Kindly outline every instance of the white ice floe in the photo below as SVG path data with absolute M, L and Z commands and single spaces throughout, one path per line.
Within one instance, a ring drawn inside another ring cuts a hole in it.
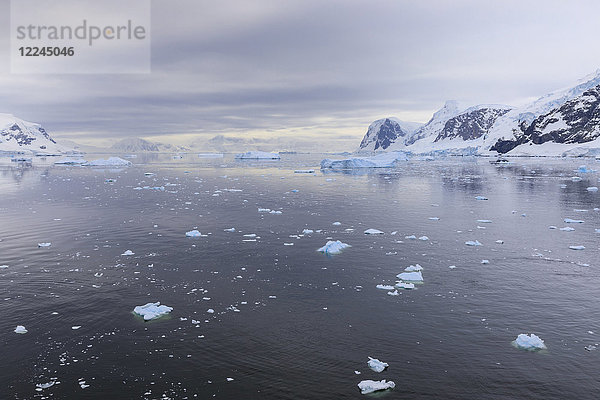
M 234 232 L 237 230 L 234 228 L 227 228 L 229 229 L 224 229 L 224 231 L 229 232 Z
M 15 333 L 20 334 L 26 334 L 28 331 L 24 326 L 20 325 L 18 325 L 14 330 Z
M 489 260 L 485 259 L 484 258 L 481 262 L 481 264 L 489 264 L 490 262 Z
M 479 223 L 493 223 L 491 222 L 493 221 L 484 219 L 480 219 L 476 221 Z
M 422 236 L 417 239 L 424 241 L 428 241 L 430 239 L 426 236 Z
M 130 256 L 135 254 L 134 252 L 130 250 L 126 250 L 125 252 L 120 255 L 125 256 Z
M 171 312 L 173 308 L 165 305 L 161 305 L 159 301 L 154 303 L 148 303 L 144 305 L 140 306 L 136 306 L 133 311 L 135 313 L 143 317 L 145 321 L 156 319 Z
M 384 234 L 384 232 L 373 228 L 371 228 L 364 231 L 364 234 L 373 235 Z
M 488 198 L 484 196 L 476 196 L 475 199 L 478 200 L 488 200 Z
M 133 164 L 131 162 L 118 157 L 110 157 L 107 159 L 99 159 L 87 162 L 81 165 L 88 166 L 129 166 Z
M 557 226 L 549 226 L 548 229 L 553 230 L 558 229 Z
M 388 389 L 392 389 L 395 387 L 395 383 L 392 381 L 380 380 L 382 381 L 364 380 L 357 384 L 360 390 L 361 390 L 361 394 L 366 394 L 374 392 Z
M 409 235 L 404 237 L 406 238 L 404 239 L 408 239 L 415 240 L 418 238 L 414 235 Z
M 477 240 L 473 241 L 467 241 L 466 240 L 465 245 L 470 246 L 482 246 L 482 243 L 481 243 Z
M 207 313 L 213 314 L 215 312 L 214 309 L 210 308 L 207 310 Z
M 402 280 L 405 281 L 423 281 L 423 277 L 421 271 L 414 271 L 412 272 L 403 272 L 397 275 L 397 278 Z
M 535 334 L 528 335 L 523 333 L 519 334 L 515 341 L 513 342 L 517 347 L 529 350 L 545 349 L 546 347 L 543 340 Z
M 36 390 L 42 391 L 40 390 L 46 389 L 53 386 L 56 382 L 56 380 L 52 380 L 52 381 L 46 383 L 36 384 Z
M 566 223 L 584 223 L 584 221 L 582 220 L 577 220 L 569 218 L 565 218 L 564 221 Z
M 387 295 L 394 296 L 398 296 L 401 294 L 396 290 L 392 291 L 388 291 L 387 294 Z
M 49 242 L 45 242 L 43 243 L 38 243 L 38 247 L 50 247 L 51 245 L 51 243 Z
M 598 191 L 598 187 L 593 186 L 591 187 L 587 187 L 587 189 L 586 190 L 590 192 L 596 192 Z
M 317 251 L 322 252 L 328 254 L 338 254 L 344 249 L 348 247 L 352 247 L 348 244 L 340 242 L 342 241 L 336 240 L 338 241 L 327 241 L 326 245 L 318 249 Z
M 423 267 L 419 264 L 415 264 L 417 265 L 411 265 L 404 270 L 405 272 L 422 271 L 423 269 Z
M 600 229 L 595 229 L 595 233 L 600 233 Z
M 496 240 L 495 243 L 500 244 L 504 244 L 504 241 L 502 240 Z
M 340 226 L 341 224 L 341 222 L 337 221 L 335 222 L 333 222 L 332 225 L 336 226 Z
M 310 229 L 303 229 L 302 234 L 304 234 L 305 235 L 314 233 L 314 230 Z
M 386 369 L 386 368 L 390 365 L 386 363 L 374 358 L 368 356 L 369 360 L 367 363 L 370 369 L 374 371 L 379 373 Z
M 378 289 L 387 290 L 394 290 L 394 286 L 388 285 L 387 285 L 380 284 L 376 285 L 377 290 Z
M 0 269 L 6 269 L 10 267 L 7 265 L 0 265 Z
M 197 230 L 192 230 L 185 233 L 186 237 L 200 237 L 203 235 Z
M 586 248 L 582 245 L 573 245 L 568 247 L 571 249 L 574 250 L 583 250 Z
M 559 229 L 561 230 L 559 231 L 574 231 L 575 229 L 571 227 L 564 227 Z
M 406 282 L 397 282 L 395 286 L 400 289 L 414 289 L 415 287 L 416 286 L 412 283 Z
M 271 211 L 271 209 L 267 208 L 260 208 L 259 206 L 258 211 L 260 213 L 264 212 L 267 213 Z
M 234 155 L 236 159 L 280 159 L 280 154 L 258 151 L 249 151 L 247 152 Z

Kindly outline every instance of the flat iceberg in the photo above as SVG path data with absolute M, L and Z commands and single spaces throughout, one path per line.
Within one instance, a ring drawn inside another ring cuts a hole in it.
M 529 350 L 534 350 L 545 349 L 546 347 L 543 340 L 534 334 L 528 335 L 523 333 L 519 334 L 515 341 L 513 342 L 517 347 Z
M 348 247 L 352 247 L 348 244 L 340 242 L 342 241 L 336 240 L 338 241 L 328 241 L 325 246 L 321 247 L 316 251 L 322 252 L 328 254 L 338 254 L 344 249 Z
M 385 153 L 370 157 L 355 157 L 339 160 L 325 159 L 321 161 L 321 169 L 343 169 L 366 168 L 393 168 L 400 162 L 407 161 L 408 157 L 406 153 L 400 152 L 392 152 L 388 153 Z
M 387 290 L 394 290 L 394 286 L 388 285 L 387 285 L 380 284 L 376 285 L 377 290 L 378 289 Z
M 395 387 L 395 383 L 392 381 L 380 380 L 382 381 L 364 380 L 357 384 L 360 390 L 361 390 L 361 394 L 366 394 L 374 392 L 388 389 L 392 389 Z
M 203 236 L 200 234 L 202 233 L 197 230 L 194 230 L 186 232 L 186 237 L 198 237 Z
M 148 303 L 144 305 L 140 306 L 136 306 L 133 311 L 135 313 L 143 317 L 145 321 L 156 319 L 171 312 L 174 309 L 165 305 L 160 305 L 160 301 L 155 303 Z
M 408 289 L 406 290 L 414 289 L 415 287 L 414 283 L 404 282 L 397 282 L 395 286 L 398 288 L 403 289 Z
M 20 334 L 26 334 L 28 331 L 24 326 L 20 325 L 18 325 L 14 330 L 15 333 Z
M 577 220 L 569 218 L 565 218 L 564 221 L 566 223 L 584 223 L 584 221 L 582 220 Z
M 247 152 L 234 155 L 236 159 L 280 159 L 280 158 L 279 154 L 259 151 L 249 151 Z
M 133 164 L 131 162 L 118 157 L 110 157 L 107 159 L 99 159 L 87 162 L 81 165 L 88 166 L 129 166 Z
M 371 358 L 373 357 L 369 357 L 368 356 L 369 360 L 367 363 L 370 369 L 371 369 L 376 372 L 381 372 L 387 368 L 390 365 L 377 359 Z
M 572 250 L 584 250 L 585 248 L 585 246 L 581 245 L 573 245 L 568 247 Z
M 384 234 L 384 232 L 376 229 L 371 228 L 366 230 L 365 229 L 364 234 L 372 235 L 383 234 Z
M 421 271 L 414 271 L 412 272 L 404 272 L 397 275 L 397 278 L 402 280 L 405 281 L 423 281 L 423 277 Z

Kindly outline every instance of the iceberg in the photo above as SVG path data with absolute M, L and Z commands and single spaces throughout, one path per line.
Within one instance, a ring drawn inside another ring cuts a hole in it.
M 364 231 L 364 234 L 373 235 L 380 234 L 384 234 L 384 232 L 376 229 L 371 228 Z
M 321 169 L 337 169 L 341 170 L 345 169 L 364 168 L 393 168 L 400 162 L 407 161 L 408 157 L 406 153 L 402 152 L 389 152 L 370 157 L 355 157 L 339 160 L 325 159 L 321 161 Z
M 416 288 L 414 287 L 416 286 L 412 283 L 406 282 L 397 282 L 395 286 L 400 289 L 406 289 L 408 290 Z
M 306 235 L 314 233 L 314 230 L 310 229 L 303 229 L 302 234 Z
M 414 265 L 411 265 L 404 270 L 405 272 L 422 271 L 423 269 L 423 267 L 418 264 Z
M 135 313 L 143 317 L 145 321 L 156 319 L 171 312 L 174 309 L 165 305 L 160 305 L 160 301 L 155 303 L 148 303 L 144 305 L 140 306 L 136 306 L 133 311 Z
M 24 326 L 20 325 L 18 325 L 14 330 L 15 333 L 20 334 L 26 334 L 28 331 Z
M 130 256 L 136 254 L 130 250 L 126 250 L 125 252 L 120 255 L 125 256 Z
M 533 350 L 546 349 L 546 347 L 543 340 L 534 334 L 528 335 L 523 333 L 519 334 L 515 341 L 513 342 L 517 347 L 529 350 Z
M 352 247 L 348 244 L 340 242 L 342 241 L 336 240 L 338 241 L 327 241 L 327 243 L 322 247 L 317 250 L 317 251 L 322 252 L 326 254 L 338 254 L 344 249 L 348 247 Z
M 186 237 L 198 237 L 203 236 L 200 234 L 202 233 L 197 230 L 194 230 L 186 232 Z
M 361 390 L 361 394 L 366 394 L 374 392 L 388 389 L 392 389 L 395 387 L 395 383 L 392 381 L 380 380 L 382 381 L 364 380 L 357 384 L 360 390 Z
M 236 159 L 280 159 L 280 158 L 279 154 L 259 151 L 249 151 L 247 152 L 234 155 Z
M 402 280 L 405 281 L 423 281 L 423 277 L 421 271 L 414 271 L 412 272 L 404 272 L 397 275 L 397 278 Z
M 394 290 L 394 286 L 388 285 L 387 285 L 380 284 L 376 285 L 377 290 L 378 289 L 387 290 Z
M 82 164 L 80 165 L 87 166 L 129 166 L 133 164 L 131 162 L 118 157 L 110 157 L 107 159 L 99 159 L 91 161 Z
M 377 359 L 371 358 L 373 357 L 369 357 L 368 356 L 369 360 L 367 363 L 370 369 L 371 369 L 376 372 L 381 372 L 387 368 L 390 365 Z

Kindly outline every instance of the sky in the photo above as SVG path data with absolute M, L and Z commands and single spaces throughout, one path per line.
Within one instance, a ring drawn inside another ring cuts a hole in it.
M 317 151 L 355 151 L 370 122 L 391 115 L 407 121 L 426 122 L 449 98 L 470 104 L 493 103 L 521 106 L 553 90 L 574 85 L 578 80 L 600 68 L 600 53 L 597 46 L 597 19 L 600 12 L 600 1 L 538 1 L 424 0 L 420 1 L 344 0 L 221 0 L 154 0 L 151 4 L 151 73 L 136 74 L 11 74 L 9 66 L 10 1 L 0 0 L 0 111 L 42 124 L 54 137 L 102 147 L 123 138 L 142 137 L 153 141 L 194 146 L 200 148 Z

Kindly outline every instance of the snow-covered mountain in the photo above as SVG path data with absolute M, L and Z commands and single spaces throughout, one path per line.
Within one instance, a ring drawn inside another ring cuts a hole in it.
M 405 122 L 393 117 L 389 117 L 374 121 L 369 127 L 367 132 L 360 145 L 360 150 L 369 151 L 386 150 L 392 143 L 400 143 L 404 144 L 405 139 L 409 137 L 419 128 L 424 124 L 419 123 Z
M 118 152 L 125 153 L 161 152 L 167 152 L 190 151 L 187 148 L 180 146 L 152 142 L 141 138 L 125 138 L 115 143 L 111 146 L 111 150 Z
M 419 128 L 411 134 L 395 136 L 376 121 L 371 125 L 358 151 L 386 150 L 391 151 L 405 150 L 415 153 L 446 152 L 462 154 L 485 154 L 491 152 L 548 155 L 560 155 L 564 153 L 589 154 L 600 153 L 600 113 L 599 109 L 600 89 L 600 69 L 581 80 L 573 87 L 553 92 L 523 107 L 517 108 L 501 105 L 482 105 L 466 108 L 455 101 L 448 101 L 443 108 L 436 112 L 428 123 Z M 369 146 L 370 143 L 379 143 L 379 147 Z
M 41 125 L 25 121 L 10 114 L 0 114 L 0 153 L 7 153 L 46 154 L 61 154 L 73 152 L 72 148 L 58 144 L 46 131 Z

